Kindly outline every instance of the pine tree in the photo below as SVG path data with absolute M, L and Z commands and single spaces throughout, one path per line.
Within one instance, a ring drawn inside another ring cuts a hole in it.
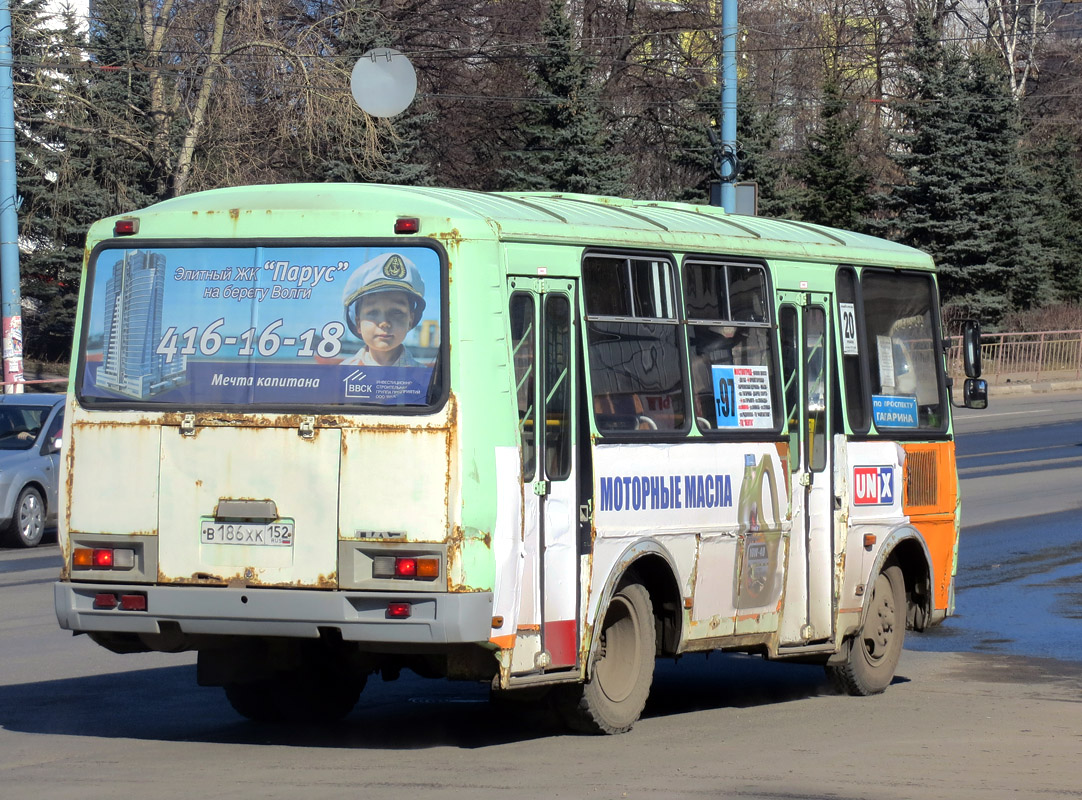
M 920 17 L 914 27 L 915 45 L 908 58 L 911 70 L 904 84 L 904 101 L 897 106 L 906 127 L 897 137 L 901 146 L 894 156 L 905 180 L 894 188 L 887 207 L 895 213 L 892 221 L 899 239 L 929 252 L 939 265 L 941 290 L 945 303 L 960 315 L 975 316 L 993 325 L 1012 306 L 1035 302 L 1043 266 L 1041 254 L 1033 248 L 1032 214 L 1026 204 L 1027 176 L 1019 166 L 1017 110 L 1000 69 L 992 57 L 979 52 L 968 58 L 960 48 L 940 44 L 930 18 Z
M 792 197 L 784 190 L 785 168 L 776 150 L 779 137 L 777 114 L 772 107 L 758 106 L 751 91 L 738 92 L 737 123 L 738 181 L 756 182 L 758 189 L 758 214 L 765 216 L 788 216 L 792 206 Z M 718 179 L 714 150 L 707 134 L 708 129 L 718 130 L 720 106 L 718 86 L 701 87 L 694 101 L 681 104 L 682 118 L 688 121 L 676 132 L 677 144 L 671 156 L 673 161 L 697 180 L 693 185 L 683 187 L 675 193 L 677 199 L 689 202 L 704 203 L 709 201 L 711 184 Z
M 13 38 L 16 64 L 15 87 L 17 162 L 17 185 L 20 197 L 21 291 L 25 301 L 24 340 L 26 357 L 53 360 L 67 358 L 70 354 L 86 230 L 91 222 L 114 209 L 102 191 L 92 153 L 102 147 L 86 130 L 88 107 L 79 97 L 85 90 L 85 74 L 78 67 L 85 44 L 76 19 L 67 11 L 58 20 L 46 17 L 39 2 L 13 3 Z
M 172 150 L 168 142 L 154 144 L 163 127 L 168 138 L 171 119 L 159 127 L 152 111 L 151 91 L 146 48 L 141 35 L 136 0 L 110 0 L 96 5 L 87 41 L 89 75 L 83 91 L 89 109 L 86 127 L 95 127 L 101 134 L 94 152 L 87 155 L 93 159 L 93 174 L 109 199 L 99 216 L 135 209 L 170 196 L 170 178 L 174 165 L 169 161 Z
M 779 150 L 780 131 L 777 111 L 773 106 L 760 104 L 752 91 L 738 93 L 738 112 L 737 131 L 740 166 L 738 181 L 754 181 L 758 186 L 758 212 L 761 216 L 786 218 L 792 216 L 796 199 L 792 190 L 787 186 L 792 182 L 787 177 L 786 162 Z
M 528 106 L 522 127 L 523 141 L 521 148 L 505 154 L 513 166 L 501 172 L 501 182 L 507 189 L 619 195 L 626 192 L 627 171 L 614 149 L 614 142 L 599 108 L 597 89 L 592 85 L 590 65 L 585 55 L 573 45 L 571 26 L 563 0 L 552 0 L 541 25 L 542 46 L 532 54 L 531 70 L 539 93 L 537 100 Z
M 1082 172 L 1079 168 L 1078 145 L 1062 135 L 1042 151 L 1031 153 L 1034 173 L 1038 188 L 1034 194 L 1037 215 L 1045 222 L 1041 229 L 1046 235 L 1046 244 L 1051 254 L 1049 269 L 1049 291 L 1055 302 L 1076 303 L 1082 300 L 1082 270 L 1078 269 L 1082 261 Z
M 715 153 L 708 134 L 709 130 L 717 131 L 719 103 L 717 86 L 706 86 L 699 89 L 694 98 L 685 99 L 679 103 L 679 110 L 676 115 L 677 129 L 674 133 L 676 144 L 669 155 L 671 160 L 689 178 L 688 185 L 674 188 L 674 199 L 681 201 L 702 204 L 710 202 L 711 184 L 718 179 L 715 164 Z
M 980 279 L 978 291 L 994 296 L 997 291 L 1004 294 L 1006 310 L 1022 310 L 1045 304 L 1050 300 L 1051 255 L 1044 232 L 1044 223 L 1037 214 L 1034 199 L 1038 193 L 1036 178 L 1022 159 L 1020 114 L 1007 78 L 1006 65 L 1001 56 L 989 50 L 978 50 L 969 57 L 969 79 L 964 87 L 970 101 L 969 116 L 975 157 L 967 193 L 982 214 L 981 222 L 992 221 L 991 230 L 984 233 L 986 266 L 976 267 L 972 272 Z
M 869 205 L 868 192 L 870 177 L 857 160 L 855 141 L 860 122 L 846 117 L 846 104 L 836 84 L 831 81 L 824 87 L 819 129 L 810 136 L 795 170 L 796 176 L 804 185 L 796 205 L 800 218 L 815 223 L 851 230 L 859 230 L 865 227 L 865 220 Z
M 70 354 L 86 231 L 92 221 L 149 204 L 156 199 L 156 167 L 149 146 L 151 128 L 140 106 L 145 80 L 139 66 L 134 4 L 128 0 L 99 5 L 96 24 L 87 36 L 70 10 L 46 25 L 41 0 L 17 0 L 13 5 L 13 39 L 17 69 L 15 98 L 17 119 L 17 183 L 23 202 L 20 217 L 22 292 L 28 307 L 24 324 L 25 352 L 29 358 L 60 359 Z

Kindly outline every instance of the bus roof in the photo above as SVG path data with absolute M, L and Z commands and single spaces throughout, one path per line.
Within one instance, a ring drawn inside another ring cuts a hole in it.
M 729 214 L 714 206 L 562 193 L 488 193 L 468 190 L 367 184 L 327 184 L 258 185 L 210 190 L 167 200 L 123 217 L 139 216 L 142 236 L 155 237 L 156 221 L 167 215 L 171 222 L 161 227 L 163 239 L 184 236 L 206 238 L 227 233 L 208 221 L 208 216 L 229 224 L 231 236 L 301 235 L 318 236 L 390 236 L 395 218 L 416 216 L 422 220 L 421 234 L 444 240 L 489 239 L 581 245 L 586 244 L 864 264 L 887 264 L 904 268 L 933 269 L 931 257 L 916 249 L 867 235 L 807 223 Z M 298 221 L 315 222 L 314 212 L 319 212 L 320 230 L 298 231 Z M 107 221 L 109 232 L 98 230 L 102 238 L 110 238 L 113 219 Z M 179 222 L 190 218 L 192 225 Z

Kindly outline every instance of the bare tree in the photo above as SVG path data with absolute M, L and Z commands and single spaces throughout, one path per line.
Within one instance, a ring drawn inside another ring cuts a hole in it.
M 1005 62 L 1013 96 L 1018 100 L 1025 96 L 1028 82 L 1039 67 L 1039 53 L 1043 42 L 1053 31 L 1062 17 L 1070 12 L 1064 4 L 1045 0 L 982 0 L 977 8 L 961 6 L 956 10 L 959 19 L 967 30 L 977 33 L 997 50 Z

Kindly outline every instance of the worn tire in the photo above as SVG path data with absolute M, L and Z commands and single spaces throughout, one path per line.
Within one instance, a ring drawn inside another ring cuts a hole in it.
M 347 678 L 316 675 L 298 672 L 285 675 L 280 679 L 266 679 L 248 682 L 225 684 L 225 695 L 236 712 L 255 722 L 268 723 L 326 723 L 339 721 L 353 709 L 366 682 L 365 676 Z
M 826 665 L 827 673 L 839 691 L 856 696 L 865 696 L 883 692 L 892 681 L 903 647 L 906 623 L 906 599 L 903 574 L 898 565 L 885 566 L 876 579 L 869 602 L 869 611 L 860 631 L 845 644 L 838 663 Z
M 14 545 L 26 548 L 36 547 L 41 542 L 45 529 L 45 506 L 40 492 L 32 486 L 27 486 L 20 492 L 13 511 L 13 516 L 6 533 L 7 540 Z
M 601 629 L 597 656 L 592 666 L 589 683 L 554 687 L 557 711 L 569 727 L 578 732 L 616 734 L 628 731 L 641 715 L 651 688 L 656 653 L 655 622 L 650 595 L 643 586 L 633 583 L 624 586 L 614 594 L 606 611 Z

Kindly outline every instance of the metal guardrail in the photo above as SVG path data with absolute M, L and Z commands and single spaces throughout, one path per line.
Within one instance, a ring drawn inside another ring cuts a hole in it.
M 983 367 L 982 377 L 994 384 L 1009 381 L 1032 381 L 1054 378 L 1082 378 L 1082 330 L 1063 330 L 1057 331 L 994 333 L 982 334 L 981 347 Z M 963 376 L 961 337 L 951 337 L 947 360 L 948 370 L 952 376 Z

